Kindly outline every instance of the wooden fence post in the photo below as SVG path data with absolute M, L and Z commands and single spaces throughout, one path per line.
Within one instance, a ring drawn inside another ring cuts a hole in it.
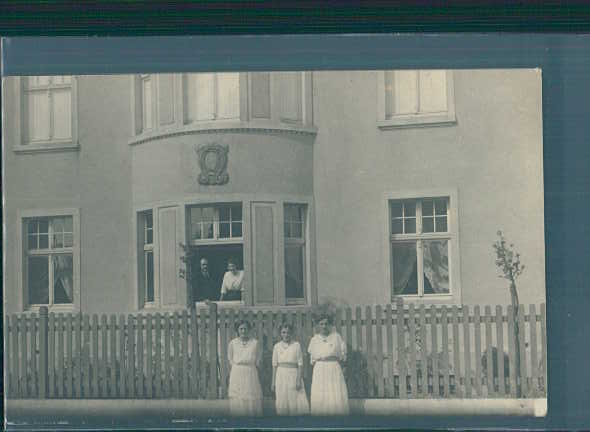
M 217 306 L 215 302 L 211 302 L 209 309 L 209 356 L 209 375 L 210 379 L 208 385 L 209 390 L 208 395 L 209 399 L 216 399 L 218 396 L 218 387 L 217 364 L 218 351 L 217 326 Z
M 47 399 L 48 365 L 48 308 L 45 306 L 41 306 L 39 310 L 39 399 Z

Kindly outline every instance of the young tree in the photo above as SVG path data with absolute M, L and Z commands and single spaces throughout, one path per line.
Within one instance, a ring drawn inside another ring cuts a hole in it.
M 184 267 L 179 269 L 179 277 L 191 282 L 192 278 L 192 262 L 191 260 L 193 256 L 193 252 L 190 247 L 180 242 L 179 245 L 183 251 L 183 255 L 180 256 L 180 261 Z
M 192 264 L 193 252 L 190 247 L 182 243 L 179 243 L 180 248 L 183 250 L 183 254 L 179 257 L 181 265 L 179 269 L 179 277 L 185 280 L 187 284 L 188 290 L 188 296 L 190 307 L 193 308 L 195 307 L 195 301 L 194 303 L 192 284 L 191 284 L 193 275 L 192 268 Z
M 520 365 L 521 361 L 520 354 L 520 346 L 519 335 L 520 331 L 518 321 L 518 317 L 519 301 L 516 283 L 517 278 L 521 275 L 525 268 L 520 259 L 520 254 L 515 252 L 513 243 L 507 244 L 502 231 L 498 230 L 497 234 L 499 238 L 493 245 L 494 250 L 496 254 L 496 265 L 500 270 L 502 274 L 498 277 L 508 280 L 510 292 L 514 326 L 515 356 L 515 372 L 511 371 L 516 377 L 520 377 Z M 517 385 L 517 397 L 521 397 L 521 386 Z

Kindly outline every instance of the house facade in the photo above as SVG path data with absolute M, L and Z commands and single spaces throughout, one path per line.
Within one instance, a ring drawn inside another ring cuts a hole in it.
M 380 71 L 262 72 L 88 76 L 8 77 L 3 79 L 4 219 L 4 302 L 8 312 L 34 311 L 44 304 L 53 312 L 120 313 L 148 310 L 177 310 L 218 300 L 229 259 L 244 277 L 239 298 L 219 301 L 220 307 L 252 308 L 289 307 L 295 309 L 329 301 L 341 305 L 388 304 L 398 295 L 415 304 L 510 304 L 507 281 L 498 277 L 492 245 L 500 229 L 521 254 L 526 270 L 517 282 L 521 303 L 537 303 L 545 300 L 541 82 L 540 70 L 425 70 L 421 71 Z M 200 276 L 204 258 L 214 287 L 205 292 Z

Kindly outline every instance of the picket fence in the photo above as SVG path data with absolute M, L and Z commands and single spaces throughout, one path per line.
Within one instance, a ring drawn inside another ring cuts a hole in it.
M 311 309 L 245 311 L 219 307 L 212 303 L 209 308 L 166 313 L 120 315 L 55 314 L 42 307 L 39 314 L 11 314 L 5 320 L 5 370 L 7 397 L 12 398 L 186 398 L 207 399 L 226 398 L 229 371 L 226 347 L 234 336 L 234 323 L 246 318 L 253 325 L 252 334 L 262 343 L 263 359 L 260 376 L 265 395 L 270 396 L 272 346 L 279 338 L 279 324 L 287 321 L 295 327 L 295 336 L 305 350 L 314 332 L 314 315 Z M 351 398 L 431 398 L 546 397 L 546 305 L 529 305 L 527 314 L 522 304 L 517 315 L 520 351 L 516 352 L 512 307 L 496 306 L 493 314 L 490 306 L 470 308 L 466 306 L 405 306 L 400 302 L 395 304 L 339 309 L 335 310 L 335 326 L 348 344 L 348 357 L 343 369 Z M 306 354 L 304 381 L 309 392 L 312 370 Z M 520 371 L 516 371 L 517 356 L 520 356 Z

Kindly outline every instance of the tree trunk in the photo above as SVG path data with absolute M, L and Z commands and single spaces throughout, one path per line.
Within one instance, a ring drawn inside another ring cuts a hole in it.
M 513 310 L 514 333 L 515 347 L 515 371 L 510 373 L 514 373 L 516 378 L 516 393 L 519 398 L 522 396 L 522 386 L 521 367 L 520 346 L 519 333 L 520 333 L 518 317 L 519 307 L 519 301 L 515 283 L 513 281 L 510 286 L 511 302 Z

